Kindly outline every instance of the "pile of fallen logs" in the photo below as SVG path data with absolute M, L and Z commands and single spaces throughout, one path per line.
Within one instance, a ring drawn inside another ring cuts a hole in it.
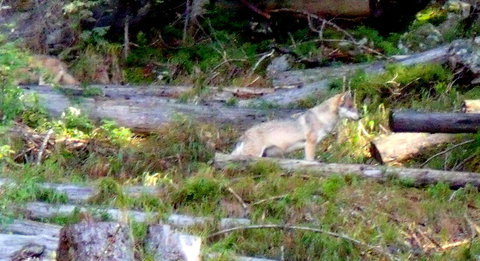
M 386 136 L 377 138 L 371 142 L 370 150 L 372 157 L 381 163 L 397 163 L 412 158 L 427 149 L 435 146 L 454 142 L 460 139 L 456 134 L 461 133 L 476 133 L 480 128 L 480 100 L 465 100 L 462 107 L 462 113 L 423 113 L 404 111 L 391 112 L 389 122 L 390 128 L 394 133 Z

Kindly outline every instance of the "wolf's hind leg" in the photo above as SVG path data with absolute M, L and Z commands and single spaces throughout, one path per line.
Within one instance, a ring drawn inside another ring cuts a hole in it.
M 271 146 L 269 147 L 268 147 L 263 150 L 262 157 L 266 157 L 279 156 L 283 157 L 284 155 L 283 150 L 280 148 L 276 146 Z

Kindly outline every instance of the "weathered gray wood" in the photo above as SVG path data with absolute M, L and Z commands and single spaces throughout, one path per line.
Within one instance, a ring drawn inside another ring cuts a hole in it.
M 54 88 L 59 91 L 72 96 L 87 96 L 93 94 L 87 90 L 94 90 L 98 92 L 94 94 L 99 97 L 105 97 L 111 99 L 130 99 L 143 96 L 150 97 L 178 98 L 182 95 L 195 90 L 194 86 L 179 86 L 157 85 L 142 86 L 104 85 L 93 84 L 87 89 L 74 86 L 64 86 Z M 277 90 L 273 88 L 236 87 L 223 87 L 209 86 L 204 88 L 206 89 L 206 95 L 209 100 L 218 101 L 225 101 L 229 98 L 234 97 L 242 99 L 243 98 L 248 98 L 257 97 L 275 92 Z M 52 88 L 51 86 L 26 85 L 22 85 L 21 88 L 28 91 L 38 91 L 39 89 Z
M 60 240 L 57 261 L 75 261 L 79 260 L 92 261 L 102 260 L 121 261 L 134 261 L 134 244 L 130 234 L 130 230 L 127 225 L 113 222 L 102 222 L 94 223 L 82 222 L 77 224 L 66 226 L 60 231 Z
M 89 208 L 77 205 L 56 205 L 47 203 L 39 202 L 32 202 L 30 203 L 26 203 L 25 206 L 18 206 L 17 208 L 20 212 L 24 213 L 26 217 L 37 220 L 39 219 L 52 218 L 56 216 L 67 216 L 73 214 L 76 210 L 81 213 L 94 212 L 100 214 L 104 213 L 108 214 L 111 219 L 115 221 L 121 221 L 132 220 L 136 222 L 145 222 L 152 219 L 152 220 L 158 216 L 153 213 L 148 213 L 139 211 L 114 209 L 113 208 L 107 209 L 98 208 L 90 207 Z
M 201 247 L 202 241 L 200 237 L 177 232 L 172 229 L 169 225 L 153 225 L 149 227 L 147 237 L 145 243 L 148 253 L 154 254 L 155 260 L 172 261 L 201 261 Z
M 63 193 L 67 197 L 70 202 L 77 203 L 84 203 L 86 202 L 97 194 L 97 191 L 95 187 L 78 185 L 69 184 L 49 183 L 37 183 L 36 185 L 41 188 L 45 189 L 49 189 L 53 190 L 58 193 Z M 134 186 L 128 186 L 123 189 L 125 193 L 129 196 L 134 197 L 138 197 L 144 194 L 154 195 L 159 192 L 160 188 L 156 187 Z M 8 185 L 14 186 L 18 184 L 10 179 L 4 178 L 0 178 L 0 187 Z
M 4 234 L 0 234 L 0 261 L 11 261 L 14 254 L 25 246 L 35 244 L 35 245 L 46 246 L 42 254 L 39 258 L 39 260 L 55 260 L 56 250 L 58 246 L 58 238 L 40 235 L 30 236 L 32 235 L 18 235 Z
M 20 220 L 16 219 L 11 222 L 7 222 L 0 224 L 0 233 L 9 233 L 18 235 L 39 236 L 46 236 L 55 238 L 59 236 L 60 230 L 62 227 L 57 225 L 39 222 L 27 220 Z
M 31 219 L 40 220 L 38 219 L 52 218 L 56 216 L 65 216 L 73 214 L 76 210 L 82 213 L 93 213 L 100 214 L 104 213 L 108 214 L 111 219 L 115 221 L 120 221 L 133 220 L 136 222 L 142 222 L 155 221 L 160 218 L 158 214 L 131 210 L 123 210 L 111 208 L 87 207 L 76 205 L 58 205 L 40 202 L 31 202 L 21 206 L 17 206 L 17 210 L 22 213 L 27 217 Z M 211 217 L 198 217 L 176 214 L 171 214 L 166 220 L 167 223 L 172 226 L 182 228 L 194 226 L 201 226 L 209 224 L 213 224 L 215 220 Z M 223 218 L 219 220 L 219 225 L 220 229 L 224 229 L 235 224 L 247 224 L 251 221 L 247 219 Z
M 178 103 L 169 99 L 154 97 L 140 96 L 129 99 L 83 98 L 79 99 L 78 102 L 72 102 L 68 96 L 51 88 L 40 88 L 33 90 L 26 90 L 26 93 L 36 93 L 39 98 L 39 102 L 51 116 L 57 117 L 61 115 L 67 108 L 72 107 L 78 108 L 92 119 L 110 119 L 114 120 L 121 126 L 127 127 L 140 132 L 149 132 L 157 129 L 172 121 L 178 115 L 185 115 L 202 122 L 227 123 L 239 126 L 250 125 L 251 123 L 265 121 L 272 117 L 287 117 L 296 111 L 286 109 L 282 110 L 264 110 L 226 107 L 221 104 L 215 103 L 208 105 L 195 105 Z
M 392 112 L 389 121 L 390 129 L 394 132 L 415 132 L 438 133 L 476 133 L 480 128 L 480 113 L 428 113 L 406 112 Z
M 244 167 L 248 165 L 262 160 L 266 160 L 278 164 L 278 166 L 286 171 L 292 172 L 299 171 L 303 174 L 312 175 L 328 176 L 333 174 L 344 175 L 356 175 L 360 177 L 381 181 L 385 181 L 392 177 L 411 181 L 413 185 L 419 186 L 423 186 L 440 182 L 444 182 L 454 188 L 462 187 L 468 184 L 470 184 L 476 187 L 480 187 L 480 174 L 471 172 L 448 171 L 428 169 L 402 168 L 396 167 L 378 166 L 362 164 L 350 164 L 324 163 L 313 161 L 272 158 L 263 158 L 241 157 L 218 153 L 215 156 L 214 164 L 218 168 L 224 168 L 234 163 L 240 167 Z
M 423 52 L 407 56 L 399 57 L 392 57 L 390 61 L 370 63 L 360 64 L 345 65 L 337 67 L 324 67 L 311 69 L 286 71 L 274 75 L 272 82 L 275 87 L 295 87 L 304 86 L 311 83 L 333 78 L 339 78 L 353 74 L 359 70 L 363 70 L 367 73 L 371 74 L 376 73 L 381 73 L 385 71 L 385 66 L 390 63 L 396 63 L 407 66 L 425 63 L 443 63 L 447 61 L 448 57 L 448 50 L 450 45 L 446 45 Z
M 387 163 L 399 162 L 413 157 L 424 151 L 426 149 L 438 145 L 454 141 L 458 137 L 453 134 L 440 134 L 418 133 L 394 133 L 390 135 L 379 137 L 373 140 L 370 145 L 370 152 L 373 158 L 382 164 Z

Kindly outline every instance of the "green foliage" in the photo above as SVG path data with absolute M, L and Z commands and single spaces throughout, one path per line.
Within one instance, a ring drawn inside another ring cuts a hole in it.
M 416 19 L 414 22 L 414 26 L 419 26 L 428 23 L 430 23 L 434 25 L 438 25 L 442 23 L 447 20 L 447 16 L 448 14 L 447 10 L 440 7 L 433 6 L 420 11 L 416 14 Z
M 101 130 L 106 138 L 112 143 L 119 146 L 124 146 L 130 143 L 131 140 L 133 136 L 133 134 L 131 130 L 127 128 L 123 127 L 119 127 L 116 122 L 107 120 L 103 120 L 103 124 L 102 124 L 99 129 L 99 133 Z
M 99 204 L 104 203 L 111 203 L 113 202 L 116 206 L 120 207 L 125 206 L 129 203 L 127 202 L 128 198 L 124 193 L 121 185 L 115 180 L 111 178 L 103 178 L 98 182 L 97 189 L 97 194 L 91 198 L 91 202 Z
M 351 86 L 355 93 L 358 100 L 362 101 L 367 98 L 371 100 L 370 104 L 370 108 L 378 107 L 382 103 L 389 107 L 401 104 L 408 107 L 408 104 L 424 96 L 432 98 L 437 97 L 445 91 L 447 91 L 447 86 L 454 77 L 451 71 L 438 64 L 424 64 L 408 67 L 393 65 L 387 66 L 385 74 L 375 75 L 370 76 L 361 72 L 356 74 L 351 81 Z
M 221 195 L 221 186 L 219 182 L 213 179 L 204 177 L 194 177 L 187 180 L 180 190 L 175 194 L 174 198 L 174 202 L 182 204 L 183 203 L 191 203 L 193 202 L 198 203 L 215 202 L 219 200 Z
M 17 48 L 14 42 L 7 41 L 5 37 L 0 33 L 0 123 L 4 123 L 12 119 L 23 110 L 23 105 L 21 99 L 22 91 L 15 83 L 17 76 L 21 73 L 21 69 L 27 67 L 27 56 L 25 52 Z
M 358 38 L 365 37 L 371 42 L 372 42 L 375 48 L 379 48 L 384 54 L 391 56 L 399 53 L 399 48 L 398 50 L 397 45 L 400 35 L 395 33 L 391 33 L 388 37 L 381 36 L 379 32 L 372 28 L 364 26 L 360 26 L 354 29 L 354 33 Z

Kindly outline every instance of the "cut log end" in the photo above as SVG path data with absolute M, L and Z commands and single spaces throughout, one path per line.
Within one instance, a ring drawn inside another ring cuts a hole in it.
M 128 226 L 119 223 L 109 222 L 89 223 L 84 222 L 64 227 L 60 233 L 60 240 L 57 260 L 62 261 L 87 260 L 117 260 L 134 261 L 134 256 L 133 251 L 134 247 Z

